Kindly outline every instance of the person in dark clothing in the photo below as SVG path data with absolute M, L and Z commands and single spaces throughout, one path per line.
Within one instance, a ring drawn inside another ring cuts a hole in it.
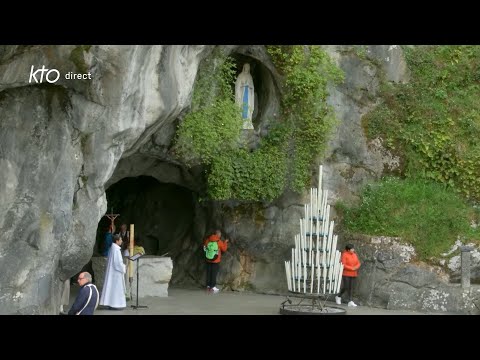
M 112 244 L 113 242 L 113 233 L 114 235 L 116 229 L 115 226 L 116 225 L 110 225 L 105 235 L 103 247 L 102 255 L 106 257 L 108 257 L 109 252 Z
M 76 299 L 74 303 L 68 313 L 68 315 L 93 315 L 95 310 L 98 306 L 99 300 L 99 294 L 98 290 L 95 285 L 91 283 L 92 277 L 90 273 L 86 272 L 82 272 L 78 277 L 77 281 L 81 287 Z

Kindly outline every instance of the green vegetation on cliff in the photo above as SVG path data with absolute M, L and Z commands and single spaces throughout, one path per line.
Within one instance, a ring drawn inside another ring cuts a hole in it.
M 363 118 L 363 125 L 370 140 L 379 137 L 390 151 L 401 157 L 403 166 L 398 174 L 406 180 L 389 178 L 367 187 L 361 196 L 361 205 L 349 209 L 342 205 L 338 206 L 344 211 L 344 225 L 348 230 L 373 235 L 399 236 L 414 245 L 421 259 L 437 256 L 450 248 L 458 237 L 468 241 L 479 241 L 480 231 L 469 227 L 472 221 L 478 224 L 479 220 L 478 212 L 471 204 L 480 202 L 480 104 L 480 46 L 419 46 L 412 48 L 404 48 L 406 59 L 412 77 L 408 83 L 394 85 L 385 81 L 382 85 L 380 96 L 383 102 Z
M 381 95 L 384 102 L 364 118 L 364 125 L 369 138 L 381 137 L 388 148 L 403 158 L 405 166 L 402 170 L 402 175 L 427 179 L 442 183 L 478 203 L 480 199 L 480 113 L 480 46 L 421 46 L 404 49 L 408 66 L 411 72 L 411 80 L 408 84 L 394 85 L 385 83 Z
M 343 72 L 335 66 L 328 54 L 318 46 L 271 46 L 267 49 L 274 63 L 284 77 L 283 87 L 285 95 L 282 100 L 283 122 L 279 124 L 279 131 L 283 136 L 282 143 L 288 147 L 287 154 L 290 174 L 288 178 L 288 187 L 295 191 L 300 192 L 310 186 L 311 176 L 315 158 L 322 155 L 325 150 L 329 134 L 334 124 L 335 119 L 333 110 L 326 102 L 328 94 L 327 83 L 338 83 L 343 80 Z
M 233 87 L 235 73 L 233 61 L 218 50 L 201 65 L 195 85 L 191 111 L 183 120 L 178 127 L 175 149 L 176 154 L 189 165 L 202 164 L 206 166 L 207 186 L 207 194 L 211 199 L 222 200 L 233 199 L 249 201 L 273 200 L 282 194 L 285 189 L 289 188 L 299 192 L 309 185 L 314 159 L 324 151 L 328 134 L 332 126 L 334 117 L 331 109 L 326 103 L 327 92 L 326 88 L 328 81 L 339 81 L 343 78 L 340 70 L 335 66 L 327 54 L 318 46 L 271 46 L 268 50 L 278 70 L 283 76 L 282 91 L 286 94 L 282 101 L 282 115 L 280 121 L 273 124 L 267 136 L 261 139 L 259 146 L 251 152 L 241 139 L 241 120 L 240 109 L 236 107 L 234 100 Z
M 192 110 L 185 117 L 178 127 L 175 148 L 176 153 L 189 165 L 204 164 L 208 166 L 214 162 L 218 156 L 232 152 L 237 147 L 240 134 L 242 121 L 239 111 L 235 105 L 231 85 L 234 81 L 235 72 L 233 61 L 217 51 L 215 55 L 205 61 L 201 67 L 195 85 L 192 102 Z
M 437 256 L 446 251 L 452 246 L 458 237 L 465 241 L 479 239 L 480 229 L 474 229 L 470 227 L 471 221 L 479 222 L 479 213 L 470 206 L 458 195 L 438 183 L 416 179 L 409 179 L 387 178 L 380 182 L 367 186 L 362 194 L 361 203 L 356 207 L 348 208 L 338 203 L 338 207 L 344 214 L 344 224 L 349 231 L 372 235 L 397 236 L 414 245 L 420 259 L 425 260 L 433 256 Z

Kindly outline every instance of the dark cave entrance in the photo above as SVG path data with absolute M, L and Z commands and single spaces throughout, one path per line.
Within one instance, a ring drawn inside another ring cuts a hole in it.
M 164 255 L 171 256 L 179 251 L 192 237 L 195 213 L 195 197 L 193 192 L 176 184 L 160 182 L 151 176 L 126 177 L 111 185 L 106 191 L 107 202 L 108 206 L 107 213 L 113 212 L 120 214 L 115 220 L 116 230 L 120 231 L 120 225 L 125 223 L 129 229 L 131 223 L 135 225 L 135 238 L 139 237 L 147 255 Z M 96 240 L 95 252 L 100 254 L 103 248 L 104 237 L 110 223 L 108 217 L 104 217 L 99 221 Z

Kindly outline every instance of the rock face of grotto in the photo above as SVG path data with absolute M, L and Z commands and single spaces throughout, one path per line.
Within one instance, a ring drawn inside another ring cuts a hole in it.
M 219 226 L 231 240 L 229 252 L 224 258 L 218 281 L 227 289 L 279 293 L 286 292 L 283 261 L 288 257 L 307 195 L 286 194 L 271 203 L 263 205 L 248 205 L 232 202 L 198 202 L 198 196 L 204 187 L 201 168 L 188 168 L 173 157 L 170 152 L 177 125 L 189 110 L 194 82 L 201 62 L 212 57 L 214 46 L 0 46 L 0 228 L 0 314 L 55 314 L 58 310 L 63 281 L 77 273 L 98 251 L 97 230 L 107 209 L 107 196 L 119 207 L 141 236 L 148 254 L 172 256 L 174 264 L 171 285 L 198 286 L 203 284 L 204 271 L 200 241 L 209 229 Z M 360 118 L 375 105 L 380 73 L 393 82 L 408 82 L 408 73 L 401 48 L 394 46 L 369 46 L 368 53 L 375 62 L 360 59 L 348 46 L 324 46 L 345 73 L 345 83 L 330 89 L 330 100 L 340 121 L 329 144 L 324 162 L 324 181 L 331 194 L 330 204 L 339 198 L 353 198 L 364 181 L 381 176 L 384 167 L 398 167 L 398 160 L 383 149 L 380 141 L 368 143 L 361 127 Z M 256 90 L 254 124 L 259 137 L 266 131 L 267 119 L 274 119 L 279 112 L 280 96 L 278 75 L 263 46 L 223 46 L 240 68 L 244 62 L 250 62 Z M 28 81 L 32 65 L 57 69 L 61 75 L 57 82 L 37 84 Z M 92 73 L 91 80 L 66 80 L 64 74 L 86 72 Z

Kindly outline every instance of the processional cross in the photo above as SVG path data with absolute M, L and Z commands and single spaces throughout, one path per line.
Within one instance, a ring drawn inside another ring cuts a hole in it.
M 113 212 L 113 208 L 112 206 L 111 212 L 112 213 L 108 214 L 103 215 L 107 217 L 111 220 L 111 228 L 113 231 L 114 225 L 114 220 L 119 216 L 121 215 L 119 214 L 114 214 Z

